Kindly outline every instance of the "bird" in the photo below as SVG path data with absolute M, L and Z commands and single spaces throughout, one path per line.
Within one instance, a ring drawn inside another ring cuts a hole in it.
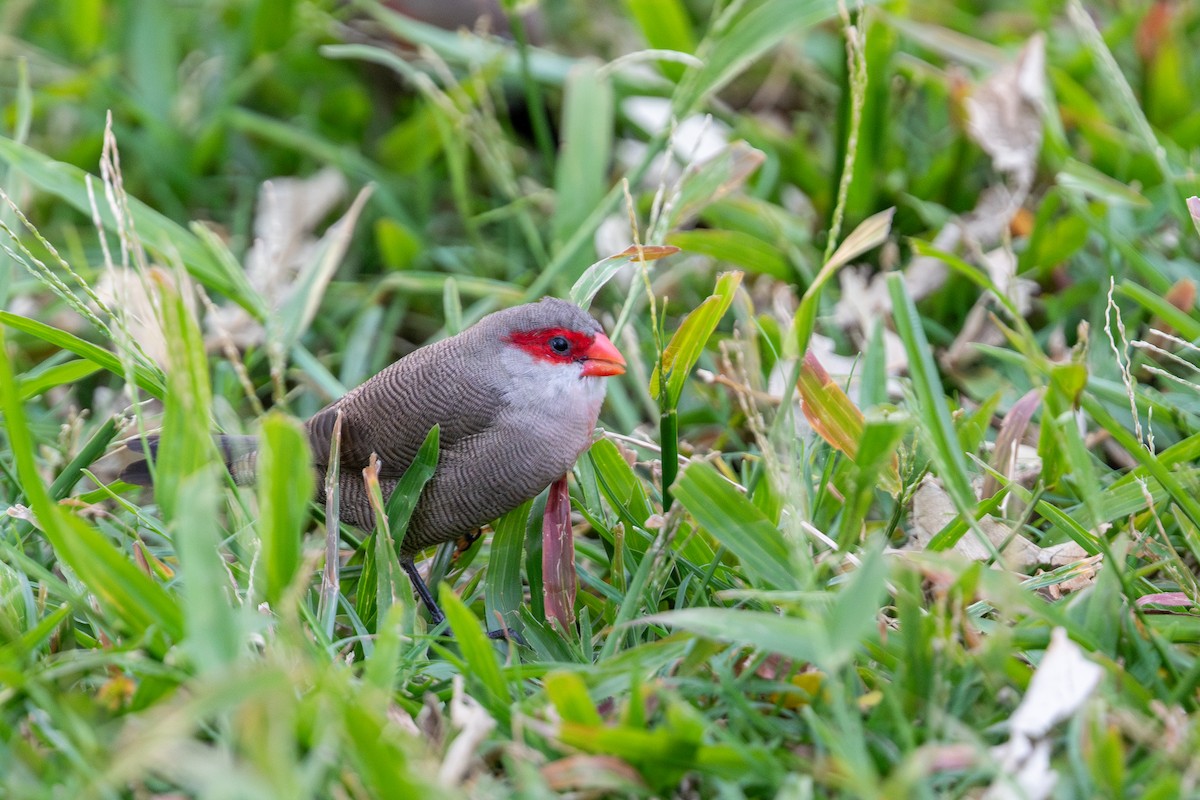
M 440 428 L 437 466 L 416 503 L 400 547 L 400 562 L 436 627 L 445 618 L 417 569 L 414 558 L 424 549 L 469 534 L 529 500 L 570 471 L 580 455 L 590 447 L 608 379 L 625 373 L 626 361 L 595 319 L 575 304 L 547 296 L 540 301 L 499 310 L 484 317 L 460 333 L 411 352 L 315 414 L 304 424 L 318 477 L 316 502 L 326 501 L 323 478 L 331 465 L 331 444 L 336 420 L 341 416 L 338 481 L 340 521 L 369 532 L 376 522 L 363 474 L 373 456 L 379 458 L 379 484 L 386 502 L 434 425 Z M 252 483 L 257 456 L 255 436 L 217 436 L 217 444 L 236 484 Z M 120 476 L 128 482 L 150 485 L 149 467 L 144 460 L 130 465 Z M 153 435 L 143 444 L 130 442 L 132 450 L 156 452 L 160 442 Z

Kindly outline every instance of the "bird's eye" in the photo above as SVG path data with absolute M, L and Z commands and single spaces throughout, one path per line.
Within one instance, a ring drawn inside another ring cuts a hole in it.
M 555 336 L 549 340 L 549 345 L 557 354 L 566 354 L 570 349 L 570 343 L 564 336 Z

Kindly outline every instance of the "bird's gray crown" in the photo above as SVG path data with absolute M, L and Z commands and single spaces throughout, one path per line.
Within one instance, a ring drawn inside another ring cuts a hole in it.
M 481 320 L 480 325 L 486 325 L 505 332 L 532 331 L 547 328 L 561 328 L 596 334 L 602 331 L 601 326 L 585 311 L 574 304 L 557 298 L 545 297 L 540 301 L 497 311 Z

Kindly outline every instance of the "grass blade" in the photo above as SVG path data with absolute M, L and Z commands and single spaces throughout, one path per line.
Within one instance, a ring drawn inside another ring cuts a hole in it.
M 141 243 L 168 263 L 181 262 L 190 274 L 209 288 L 231 298 L 260 320 L 264 315 L 260 298 L 249 284 L 244 273 L 230 268 L 212 255 L 195 235 L 135 198 L 128 198 L 129 209 Z M 75 166 L 50 159 L 31 148 L 0 136 L 0 159 L 41 189 L 67 202 L 81 213 L 90 216 L 92 212 L 86 185 L 89 176 Z M 109 207 L 101 202 L 96 210 L 106 230 L 117 230 L 117 224 Z
M 888 275 L 888 287 L 892 302 L 897 330 L 905 346 L 913 388 L 916 395 L 922 432 L 927 436 L 939 476 L 960 515 L 974 526 L 974 493 L 970 485 L 968 467 L 951 418 L 933 359 L 931 347 L 921 327 L 915 306 L 905 286 L 902 274 Z M 929 550 L 949 549 L 957 540 L 958 536 L 952 538 L 936 536 L 929 542 Z M 979 532 L 980 541 L 987 542 L 986 536 Z
M 895 209 L 891 208 L 876 214 L 861 223 L 838 247 L 805 291 L 793 319 L 793 334 L 797 348 L 796 352 L 799 356 L 806 352 L 815 326 L 822 289 L 841 267 L 858 256 L 883 243 L 889 234 Z
M 493 716 L 506 722 L 510 716 L 509 705 L 513 700 L 508 682 L 503 677 L 492 641 L 485 635 L 477 619 L 448 584 L 442 583 L 439 588 L 438 599 L 453 631 L 468 669 L 467 675 L 469 682 L 481 691 L 480 700 Z
M 33 336 L 49 344 L 75 354 L 122 378 L 126 377 L 124 368 L 119 358 L 107 350 L 67 332 L 30 318 L 0 310 L 0 323 Z M 132 378 L 138 387 L 157 399 L 163 399 L 165 392 L 165 379 L 161 371 L 156 367 L 135 364 Z
M 592 61 L 583 61 L 573 67 L 568 76 L 564 92 L 560 149 L 555 165 L 555 206 L 551 227 L 556 247 L 564 243 L 581 224 L 607 191 L 608 167 L 611 158 L 614 105 L 612 87 L 608 76 L 600 72 L 598 64 Z
M 719 322 L 731 304 L 744 274 L 736 271 L 723 274 L 718 280 L 713 293 L 686 317 L 663 352 L 661 363 L 652 376 L 650 387 L 651 394 L 662 402 L 664 410 L 677 406 L 687 379 Z M 665 397 L 663 393 L 664 374 L 666 383 Z
M 496 524 L 492 538 L 484 592 L 487 626 L 498 624 L 522 633 L 520 609 L 524 598 L 524 591 L 521 579 L 521 565 L 525 533 L 533 501 L 528 501 L 505 515 Z
M 618 273 L 625 265 L 643 260 L 647 262 L 660 259 L 678 252 L 680 248 L 667 245 L 644 245 L 640 248 L 633 245 L 620 253 L 608 257 L 591 265 L 577 280 L 570 291 L 570 300 L 586 310 L 600 289 Z
M 235 589 L 222 556 L 219 517 L 221 499 L 215 466 L 184 477 L 182 482 L 178 508 L 180 517 L 189 521 L 188 530 L 176 538 L 183 587 L 180 596 L 185 626 L 184 648 L 201 673 L 222 669 L 237 660 L 241 644 L 241 624 L 230 596 Z
M 155 496 L 162 508 L 164 518 L 181 526 L 188 523 L 176 513 L 182 494 L 182 479 L 218 461 L 210 429 L 211 390 L 204 344 L 197 324 L 183 296 L 165 272 L 157 270 L 150 274 L 160 293 L 162 322 L 171 368 L 168 374 L 168 390 L 164 402 L 162 440 L 167 446 L 158 448 L 154 476 Z
M 798 588 L 797 579 L 790 568 L 791 554 L 782 534 L 753 503 L 717 473 L 713 467 L 704 463 L 694 463 L 686 469 L 676 485 L 676 498 L 702 527 L 739 558 L 752 584 L 759 587 Z
M 257 488 L 260 517 L 258 527 L 262 547 L 259 574 L 262 594 L 278 613 L 282 612 L 280 605 L 293 581 L 300 566 L 302 537 L 307 526 L 309 502 L 314 493 L 314 476 L 306 433 L 298 422 L 278 412 L 273 412 L 264 418 L 260 435 Z
M 34 459 L 33 443 L 21 404 L 16 395 L 16 384 L 5 346 L 3 333 L 0 329 L 0 406 L 4 413 L 7 431 L 17 474 L 41 529 L 54 548 L 59 559 L 74 572 L 121 629 L 138 637 L 145 637 L 148 648 L 160 656 L 183 635 L 183 618 L 173 596 L 139 570 L 95 528 L 72 516 L 63 513 L 53 502 L 41 480 Z
M 440 427 L 435 424 L 428 433 L 413 461 L 403 475 L 387 500 L 386 507 L 388 526 L 395 541 L 396 552 L 400 552 L 409 521 L 424 487 L 436 469 L 439 451 Z

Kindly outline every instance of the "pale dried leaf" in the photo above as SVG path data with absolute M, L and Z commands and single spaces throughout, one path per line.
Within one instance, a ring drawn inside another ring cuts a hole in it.
M 995 549 L 1000 550 L 1005 567 L 1022 573 L 1042 564 L 1062 566 L 1087 557 L 1087 552 L 1073 541 L 1046 548 L 1040 546 L 988 514 L 978 521 L 978 526 Z M 904 549 L 911 550 L 924 550 L 933 536 L 957 517 L 957 511 L 948 494 L 935 477 L 926 476 L 913 497 L 912 534 Z M 952 552 L 973 561 L 988 561 L 992 555 L 992 549 L 969 530 L 953 547 Z
M 1044 389 L 1038 388 L 1029 391 L 1013 404 L 1002 423 L 996 438 L 992 461 L 993 470 L 1012 481 L 1020 458 L 1021 442 L 1025 436 L 1035 412 L 1040 406 Z M 990 474 L 985 476 L 981 493 L 981 499 L 992 498 L 1000 489 L 1000 482 Z
M 858 225 L 841 243 L 824 266 L 814 282 L 818 284 L 823 282 L 835 271 L 860 255 L 884 243 L 890 233 L 891 225 L 895 212 L 895 207 L 891 207 L 868 218 Z
M 130 268 L 114 267 L 103 272 L 96 286 L 96 296 L 119 316 L 131 341 L 140 347 L 145 354 L 161 367 L 166 367 L 168 359 L 167 345 L 158 317 L 156 301 L 147 288 L 145 278 L 137 270 Z M 193 295 L 190 288 L 185 287 L 179 292 L 194 313 Z
M 1032 177 L 1043 135 L 1042 116 L 1045 105 L 1045 37 L 1040 33 L 1032 36 L 1015 61 L 999 69 L 983 82 L 966 102 L 969 135 L 991 156 L 995 168 L 1014 177 L 1021 183 L 1027 183 Z
M 1051 634 L 1051 642 L 1031 680 L 1025 695 L 1009 721 L 1009 741 L 992 749 L 1000 764 L 1002 777 L 996 780 L 985 795 L 988 800 L 1006 800 L 1010 798 L 1029 798 L 1040 800 L 1049 796 L 1058 777 L 1049 764 L 1050 743 L 1044 738 L 1054 726 L 1074 716 L 1098 685 L 1103 674 L 1103 668 L 1087 658 L 1082 649 L 1069 638 L 1065 629 L 1056 627 Z
M 704 115 L 697 114 L 686 118 L 676 125 L 671 141 L 671 148 L 676 157 L 683 163 L 704 161 L 718 154 L 728 145 L 732 129 L 723 121 Z M 672 100 L 664 97 L 634 96 L 622 102 L 622 109 L 626 117 L 650 136 L 654 136 L 666 131 L 671 124 Z
M 1154 605 L 1158 605 L 1172 607 L 1187 607 L 1197 605 L 1185 592 L 1175 592 L 1161 592 L 1144 595 L 1138 598 L 1136 602 L 1137 606 Z
M 453 680 L 453 691 L 450 707 L 450 718 L 452 726 L 457 729 L 458 733 L 448 747 L 438 773 L 438 780 L 441 785 L 450 787 L 459 785 L 464 781 L 476 760 L 479 747 L 496 726 L 496 722 L 476 700 L 465 692 L 462 675 L 454 675 Z
M 1057 773 L 1050 767 L 1050 742 L 1041 741 L 1030 747 L 1020 761 L 1007 764 L 1002 770 L 1002 775 L 994 781 L 983 796 L 984 800 L 1044 800 L 1050 796 L 1057 783 Z
M 932 240 L 933 249 L 954 253 L 964 241 L 982 250 L 992 247 L 1002 239 L 1014 214 L 1021 208 L 1032 184 L 1043 133 L 1042 113 L 1045 103 L 1045 45 L 1042 33 L 1031 38 L 1014 62 L 1003 67 L 983 82 L 967 102 L 970 134 L 992 158 L 994 169 L 1010 177 L 1010 185 L 991 185 L 982 192 L 974 209 L 946 225 Z M 905 282 L 910 294 L 916 302 L 939 288 L 945 281 L 948 269 L 939 259 L 923 256 L 912 260 L 905 271 Z
M 1071 717 L 1097 686 L 1103 674 L 1103 668 L 1087 658 L 1083 650 L 1070 639 L 1065 629 L 1057 627 L 1052 633 L 1050 643 L 1030 683 L 1025 696 L 1010 720 L 1010 738 L 1020 735 L 1030 739 L 1045 736 L 1053 726 Z
M 645 787 L 640 775 L 630 764 L 614 756 L 575 754 L 546 764 L 541 770 L 542 777 L 554 792 L 584 792 L 589 796 L 607 796 L 616 793 L 626 796 L 641 794 Z
M 245 257 L 245 271 L 249 283 L 262 298 L 269 310 L 276 311 L 287 302 L 300 272 L 320 250 L 324 240 L 313 236 L 313 230 L 345 196 L 348 186 L 344 175 L 332 168 L 326 168 L 307 178 L 278 178 L 264 182 L 259 192 L 254 228 L 255 240 Z M 241 307 L 231 304 L 218 308 L 207 320 L 210 346 L 220 335 L 226 335 L 240 349 L 260 344 L 265 340 L 265 329 Z M 326 233 L 326 237 L 344 235 L 336 224 Z
M 886 285 L 886 273 L 878 273 L 868 278 L 866 269 L 847 268 L 839 271 L 840 297 L 834 308 L 834 321 L 845 329 L 858 330 L 865 339 L 878 320 L 887 318 L 891 312 L 891 304 Z M 886 371 L 889 376 L 902 374 L 908 367 L 906 352 L 902 341 L 895 331 L 885 327 L 883 333 L 885 352 Z M 814 334 L 809 347 L 816 347 L 817 336 Z

